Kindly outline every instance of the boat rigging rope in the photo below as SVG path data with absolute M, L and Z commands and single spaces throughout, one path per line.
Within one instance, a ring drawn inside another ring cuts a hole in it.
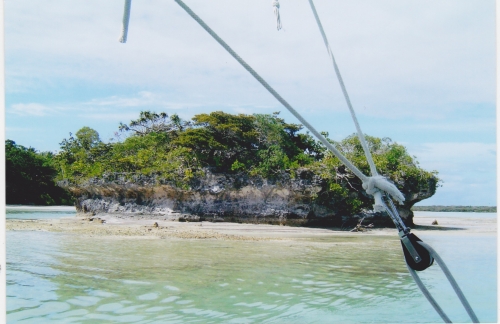
M 124 11 L 122 26 L 122 33 L 120 39 L 119 37 L 119 42 L 124 43 L 126 43 L 127 40 L 128 28 L 130 16 L 131 0 L 125 0 Z
M 348 94 L 341 75 L 328 41 L 320 20 L 312 0 L 308 0 L 310 5 L 317 24 L 320 30 L 321 34 L 329 55 L 332 61 L 336 75 L 338 79 L 340 85 L 345 99 L 349 109 L 357 131 L 359 139 L 363 148 L 365 155 L 370 167 L 371 175 L 377 177 L 378 173 L 371 155 L 369 150 L 364 136 L 362 132 L 357 119 Z
M 387 181 L 384 177 L 379 176 L 375 165 L 363 133 L 360 127 L 354 110 L 341 75 L 322 25 L 312 0 L 308 0 L 317 24 L 319 28 L 328 53 L 332 61 L 333 66 L 340 85 L 345 99 L 356 128 L 358 137 L 362 146 L 366 158 L 369 164 L 372 177 L 369 178 L 368 181 L 363 181 L 363 187 L 368 194 L 373 195 L 375 199 L 374 210 L 377 211 L 385 211 L 384 205 L 381 200 L 381 194 L 374 194 L 378 191 L 387 192 L 391 194 L 399 203 L 403 203 L 405 199 L 403 194 L 391 183 Z
M 272 3 L 272 4 L 274 8 L 274 13 L 276 17 L 277 25 L 277 30 L 279 31 L 282 27 L 281 23 L 279 10 L 280 6 L 279 2 L 278 0 L 274 0 Z
M 406 265 L 408 270 L 415 282 L 429 302 L 440 316 L 445 323 L 452 323 L 451 321 L 436 301 L 432 296 L 419 277 L 415 270 L 413 270 L 407 263 Z
M 451 273 L 445 263 L 435 250 L 429 245 L 421 241 L 417 242 L 426 249 L 436 261 L 440 267 L 447 278 L 458 297 L 466 310 L 469 316 L 474 323 L 480 323 L 477 317 L 469 303 Z
M 469 303 L 445 263 L 436 251 L 429 245 L 425 243 L 420 241 L 418 243 L 428 250 L 433 258 L 434 258 L 440 267 L 450 283 L 473 323 L 480 323 L 477 317 Z M 441 317 L 445 323 L 452 323 L 451 321 L 438 304 L 424 285 L 417 273 L 411 267 L 407 265 L 408 270 L 419 288 L 427 299 Z
M 375 198 L 375 210 L 385 209 L 394 222 L 400 233 L 406 231 L 394 205 L 389 201 L 391 208 L 388 207 L 380 197 L 379 189 L 373 183 L 379 176 L 357 119 L 342 78 L 331 49 L 314 4 L 312 0 L 308 0 L 328 53 L 332 61 L 334 68 L 336 74 L 353 120 L 357 130 L 358 137 L 362 145 L 366 158 L 369 163 L 372 176 L 367 183 L 363 182 L 363 187 L 368 194 L 372 194 Z M 438 263 L 470 317 L 474 323 L 479 323 L 478 319 L 454 278 L 443 260 L 431 246 L 419 240 L 416 242 L 425 248 L 433 259 Z M 437 312 L 446 323 L 451 323 L 451 321 L 438 304 L 424 285 L 415 270 L 407 263 L 407 267 L 414 280 L 424 295 Z

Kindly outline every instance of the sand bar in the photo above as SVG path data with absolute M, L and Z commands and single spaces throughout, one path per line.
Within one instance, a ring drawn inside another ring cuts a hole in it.
M 377 228 L 355 233 L 337 228 L 322 228 L 300 227 L 259 224 L 246 224 L 222 222 L 184 222 L 155 220 L 147 219 L 147 217 L 121 217 L 114 215 L 100 215 L 89 218 L 78 216 L 53 219 L 25 220 L 19 219 L 8 219 L 6 223 L 6 229 L 13 231 L 44 231 L 93 236 L 114 236 L 159 239 L 174 238 L 185 239 L 251 240 L 271 240 L 294 239 L 328 236 L 377 235 L 396 235 L 395 229 L 387 228 Z M 420 216 L 415 218 L 416 227 L 411 231 L 417 234 L 430 231 L 434 234 L 453 235 L 476 234 L 486 234 L 495 235 L 497 231 L 497 223 L 496 218 L 457 218 L 445 217 L 441 218 Z M 433 220 L 437 220 L 439 225 L 432 225 Z

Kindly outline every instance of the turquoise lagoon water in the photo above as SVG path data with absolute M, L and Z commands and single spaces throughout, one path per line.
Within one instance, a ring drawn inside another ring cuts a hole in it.
M 12 205 L 7 206 L 6 215 L 7 219 L 49 219 L 76 216 L 76 210 L 74 207 L 66 206 L 55 206 L 51 207 L 41 206 L 34 206 Z
M 439 317 L 421 294 L 406 270 L 397 236 L 374 236 L 357 233 L 343 237 L 326 237 L 288 241 L 237 241 L 158 239 L 153 240 L 110 237 L 88 237 L 57 233 L 33 231 L 8 231 L 7 236 L 7 318 L 9 323 L 366 323 L 441 322 Z M 429 231 L 418 235 L 436 249 L 448 265 L 481 321 L 497 322 L 497 302 L 496 235 L 438 235 Z M 454 322 L 470 321 L 438 266 L 433 266 L 419 275 Z M 7 217 L 17 217 L 8 211 Z

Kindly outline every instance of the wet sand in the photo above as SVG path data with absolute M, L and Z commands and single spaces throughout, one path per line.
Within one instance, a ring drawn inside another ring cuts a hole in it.
M 481 234 L 491 234 L 496 235 L 497 231 L 497 219 L 489 217 L 481 217 L 480 214 L 476 214 L 480 216 L 464 218 L 432 216 L 416 216 L 414 219 L 416 226 L 413 227 L 412 232 L 416 233 L 421 232 L 426 232 L 431 231 L 441 233 L 445 235 Z M 433 221 L 437 221 L 439 225 L 432 225 Z
M 16 219 L 7 219 L 5 229 L 13 231 L 47 231 L 89 236 L 113 236 L 158 239 L 174 238 L 181 239 L 205 239 L 258 241 L 265 240 L 285 240 L 327 236 L 378 235 L 396 235 L 396 230 L 389 228 L 379 228 L 371 229 L 361 232 L 351 232 L 347 230 L 321 228 L 299 227 L 259 224 L 247 224 L 220 222 L 184 222 L 144 219 L 137 219 L 130 217 L 117 217 L 113 215 L 97 216 L 90 218 L 78 216 L 55 219 L 26 220 Z M 434 234 L 440 233 L 444 235 L 485 234 L 497 234 L 497 222 L 495 218 L 444 218 L 437 219 L 439 225 L 431 225 L 436 218 L 419 216 L 414 219 L 416 225 L 412 231 L 416 234 L 430 231 Z

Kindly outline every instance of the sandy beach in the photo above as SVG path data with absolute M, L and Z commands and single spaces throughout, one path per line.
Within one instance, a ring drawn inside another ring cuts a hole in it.
M 144 218 L 121 217 L 114 215 L 95 216 L 90 218 L 78 216 L 55 219 L 25 220 L 17 219 L 8 219 L 6 223 L 6 229 L 13 231 L 46 231 L 91 236 L 114 236 L 159 239 L 173 238 L 186 239 L 250 240 L 248 241 L 295 239 L 326 236 L 361 235 L 396 235 L 395 229 L 387 228 L 375 228 L 360 232 L 352 232 L 335 228 L 330 229 L 326 228 L 296 227 L 260 224 L 247 224 L 220 222 L 185 222 L 154 220 Z M 445 235 L 482 234 L 495 234 L 497 230 L 497 223 L 495 218 L 440 218 L 419 216 L 415 218 L 416 225 L 411 232 L 417 234 L 430 231 L 434 234 L 441 233 Z M 437 220 L 439 225 L 432 225 L 433 220 Z

